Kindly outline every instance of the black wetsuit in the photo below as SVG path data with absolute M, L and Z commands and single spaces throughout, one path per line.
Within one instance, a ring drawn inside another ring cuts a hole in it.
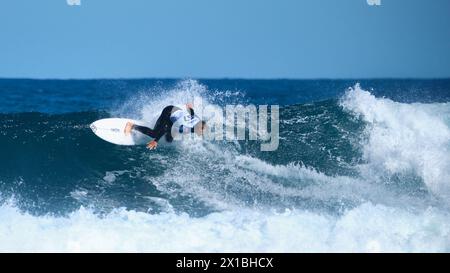
M 173 123 L 170 117 L 172 113 L 177 110 L 182 110 L 175 106 L 171 105 L 166 107 L 165 107 L 156 122 L 153 130 L 149 128 L 144 126 L 134 125 L 133 129 L 151 137 L 157 142 L 165 133 L 167 142 L 172 142 L 173 138 L 171 134 L 171 130 Z M 195 115 L 193 109 L 189 109 L 192 117 Z

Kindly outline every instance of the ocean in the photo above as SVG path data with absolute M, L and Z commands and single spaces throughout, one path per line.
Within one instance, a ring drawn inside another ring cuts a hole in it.
M 0 252 L 18 251 L 23 252 L 255 252 L 450 252 L 450 79 L 300 80 L 166 79 L 62 80 L 0 79 Z M 96 137 L 88 126 L 95 120 L 110 117 L 121 117 L 148 120 L 157 116 L 165 105 L 186 103 L 199 96 L 205 104 L 224 106 L 229 104 L 280 105 L 279 149 L 268 152 L 261 151 L 259 143 L 254 141 L 188 141 L 159 147 L 151 152 L 143 146 L 117 146 Z

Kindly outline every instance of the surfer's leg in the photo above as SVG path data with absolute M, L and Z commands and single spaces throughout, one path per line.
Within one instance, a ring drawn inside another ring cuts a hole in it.
M 143 126 L 138 125 L 128 122 L 124 131 L 127 136 L 131 131 L 131 130 L 135 130 L 140 132 L 153 138 L 157 141 L 165 134 L 170 132 L 172 125 L 172 121 L 170 120 L 170 116 L 174 107 L 175 106 L 168 106 L 163 109 L 161 114 L 158 118 L 153 129 Z M 171 142 L 171 136 L 165 138 Z
M 170 116 L 174 107 L 175 106 L 169 105 L 171 106 L 166 106 L 162 111 L 161 115 L 158 118 L 155 124 L 154 130 L 161 130 L 165 127 L 170 126 L 172 125 L 170 120 Z
M 158 118 L 155 124 L 155 126 L 153 130 L 154 131 L 156 135 L 155 140 L 158 141 L 160 137 L 164 135 L 164 134 L 170 134 L 170 131 L 173 124 L 170 118 L 170 117 L 175 106 L 170 105 L 170 106 L 165 107 L 162 111 L 161 115 Z M 171 142 L 171 136 L 167 137 L 167 135 L 166 136 L 166 140 L 168 140 L 168 142 Z

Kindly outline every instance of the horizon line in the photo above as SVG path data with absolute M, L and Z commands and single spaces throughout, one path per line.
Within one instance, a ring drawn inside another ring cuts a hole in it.
M 286 81 L 309 80 L 378 80 L 450 80 L 450 76 L 445 77 L 342 77 L 344 78 L 327 77 L 296 78 L 288 77 L 285 78 L 281 77 L 266 78 L 228 77 L 119 77 L 115 78 L 111 77 L 87 78 L 43 78 L 21 77 L 0 77 L 0 80 L 16 80 L 53 81 L 86 81 L 119 80 L 139 81 L 140 80 L 224 80 L 263 81 L 285 80 Z

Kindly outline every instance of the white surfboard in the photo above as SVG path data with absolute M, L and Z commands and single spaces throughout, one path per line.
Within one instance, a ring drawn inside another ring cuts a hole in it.
M 90 127 L 95 134 L 102 139 L 111 143 L 119 145 L 143 145 L 148 143 L 152 138 L 137 131 L 133 130 L 131 132 L 129 135 L 125 135 L 124 130 L 127 122 L 132 122 L 135 124 L 152 128 L 152 126 L 145 122 L 130 119 L 120 118 L 107 118 L 98 120 L 89 125 Z

